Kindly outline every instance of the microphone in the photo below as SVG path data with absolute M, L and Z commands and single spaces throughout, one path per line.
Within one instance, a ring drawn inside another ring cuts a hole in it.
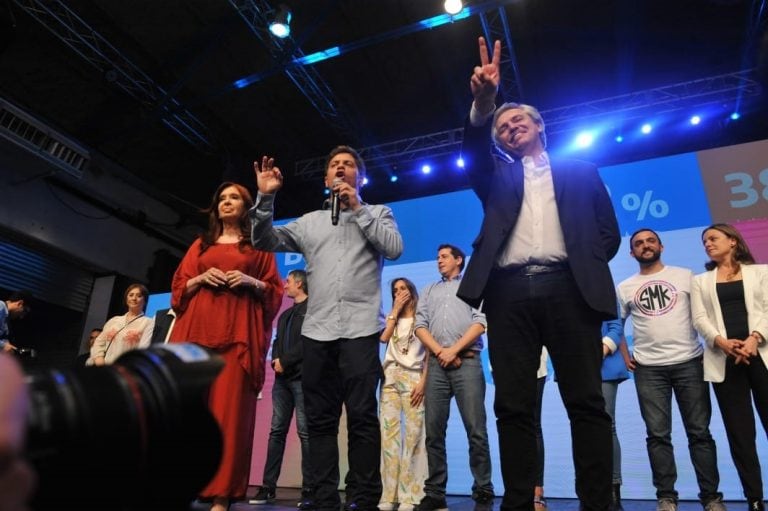
M 332 191 L 331 196 L 331 217 L 332 225 L 336 226 L 339 222 L 340 208 L 340 199 L 338 191 Z M 337 176 L 332 183 L 332 188 L 339 184 L 343 183 L 343 179 Z

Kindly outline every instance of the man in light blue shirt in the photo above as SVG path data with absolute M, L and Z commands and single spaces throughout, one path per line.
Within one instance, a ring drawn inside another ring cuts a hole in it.
M 446 431 L 450 409 L 450 400 L 454 395 L 469 439 L 470 468 L 473 475 L 472 497 L 480 506 L 491 507 L 494 497 L 485 408 L 485 384 L 480 355 L 483 345 L 481 335 L 486 331 L 486 316 L 456 297 L 466 257 L 460 248 L 444 243 L 438 249 L 437 263 L 442 279 L 424 288 L 420 294 L 415 323 L 415 334 L 430 352 L 425 393 L 425 425 L 429 475 L 425 483 L 425 495 L 418 507 L 418 511 L 440 511 L 448 509 L 445 498 L 447 478 L 446 443 Z
M 283 176 L 270 157 L 254 164 L 259 193 L 249 214 L 252 221 L 252 242 L 255 247 L 267 251 L 301 253 L 305 258 L 308 287 L 312 289 L 301 333 L 305 360 L 302 382 L 309 435 L 312 464 L 316 469 L 315 508 L 319 511 L 338 511 L 340 500 L 337 490 L 339 481 L 337 436 L 342 404 L 347 414 L 349 472 L 346 478 L 346 510 L 351 511 L 374 511 L 381 495 L 380 458 L 380 440 L 376 393 L 381 372 L 378 335 L 382 328 L 384 317 L 381 306 L 381 275 L 384 259 L 397 259 L 403 251 L 402 239 L 390 207 L 365 204 L 358 195 L 365 175 L 364 163 L 357 152 L 349 146 L 339 146 L 330 152 L 326 167 L 325 186 L 339 199 L 340 209 L 337 223 L 332 222 L 332 210 L 315 210 L 283 226 L 273 226 L 273 196 L 282 186 Z

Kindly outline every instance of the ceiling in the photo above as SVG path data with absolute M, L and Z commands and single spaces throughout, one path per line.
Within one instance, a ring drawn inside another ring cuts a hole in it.
M 298 51 L 270 51 L 271 41 L 259 23 L 255 33 L 240 12 L 277 5 L 266 0 L 0 0 L 0 96 L 106 157 L 178 205 L 205 206 L 219 181 L 234 180 L 253 186 L 251 162 L 264 154 L 274 156 L 287 178 L 277 201 L 277 216 L 294 216 L 317 207 L 323 196 L 320 176 L 294 176 L 297 162 L 322 156 L 338 143 L 364 148 L 461 127 L 471 101 L 467 79 L 477 61 L 477 36 L 484 34 L 478 13 L 431 29 L 415 29 L 417 22 L 443 14 L 441 0 L 285 0 L 293 10 L 292 37 Z M 513 83 L 514 98 L 555 114 L 565 107 L 738 72 L 756 67 L 766 16 L 766 1 L 714 0 L 524 0 L 495 2 L 479 1 L 467 4 L 490 15 L 503 13 L 509 27 L 519 79 Z M 713 122 L 693 135 L 667 136 L 585 155 L 603 164 L 768 137 L 765 115 L 757 114 L 763 99 L 753 97 L 743 100 L 743 116 L 739 123 Z M 455 169 L 438 171 L 427 177 L 409 174 L 415 163 L 390 160 L 385 168 L 371 171 L 371 183 L 362 194 L 369 202 L 390 201 L 466 187 L 464 179 Z M 90 62 L 42 24 L 31 12 L 68 7 L 70 19 L 52 24 L 72 26 L 99 43 L 102 56 Z M 340 56 L 288 71 L 323 87 L 321 94 L 303 93 L 284 71 L 291 58 L 341 46 Z M 179 120 L 192 121 L 202 139 L 191 143 L 166 125 Z M 128 66 L 152 93 L 126 92 L 122 70 Z M 563 144 L 570 135 L 565 130 L 550 137 L 551 145 Z M 317 109 L 311 102 L 330 98 L 336 108 Z M 682 99 L 695 102 L 696 93 L 681 93 Z M 396 184 L 385 178 L 394 172 L 402 176 Z

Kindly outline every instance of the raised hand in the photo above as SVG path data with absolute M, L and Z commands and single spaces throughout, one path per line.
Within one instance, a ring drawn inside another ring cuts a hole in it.
M 497 93 L 500 81 L 500 72 L 499 65 L 501 57 L 501 42 L 497 40 L 494 44 L 493 53 L 489 60 L 488 49 L 484 37 L 479 37 L 480 66 L 475 67 L 470 80 L 470 86 L 476 104 L 475 106 L 482 111 L 491 109 Z
M 283 177 L 279 168 L 274 165 L 274 158 L 263 156 L 260 166 L 258 161 L 254 161 L 254 170 L 256 177 L 257 186 L 259 191 L 264 194 L 273 194 L 281 188 L 283 183 Z

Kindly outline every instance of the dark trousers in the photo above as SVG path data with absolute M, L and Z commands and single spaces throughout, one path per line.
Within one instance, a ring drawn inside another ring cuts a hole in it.
M 749 359 L 750 365 L 740 364 L 735 366 L 733 358 L 727 359 L 725 378 L 723 382 L 713 384 L 714 389 L 724 424 L 732 457 L 740 479 L 746 499 L 750 502 L 763 500 L 761 469 L 756 448 L 756 430 L 752 404 L 752 399 L 765 433 L 768 434 L 768 371 L 760 355 Z
M 488 322 L 489 353 L 496 390 L 494 407 L 497 419 L 501 468 L 505 489 L 501 509 L 532 511 L 536 479 L 537 449 L 534 417 L 537 397 L 537 372 L 542 344 L 547 347 L 556 374 L 560 393 L 570 419 L 577 492 L 583 511 L 600 511 L 608 509 L 611 498 L 612 446 L 610 417 L 606 412 L 601 390 L 601 366 L 602 362 L 601 327 L 602 319 L 583 299 L 569 270 L 529 276 L 496 270 L 489 279 L 484 308 Z
M 338 491 L 339 479 L 339 456 L 337 440 L 342 404 L 345 408 L 347 417 L 349 471 L 346 478 L 346 498 L 348 503 L 356 503 L 360 509 L 375 509 L 380 499 L 382 488 L 380 472 L 380 434 L 377 410 L 377 390 L 382 371 L 378 353 L 379 343 L 377 334 L 367 337 L 326 341 L 317 341 L 303 336 L 304 359 L 302 380 L 309 435 L 311 463 L 315 471 L 315 504 L 318 510 L 338 510 L 340 503 Z

